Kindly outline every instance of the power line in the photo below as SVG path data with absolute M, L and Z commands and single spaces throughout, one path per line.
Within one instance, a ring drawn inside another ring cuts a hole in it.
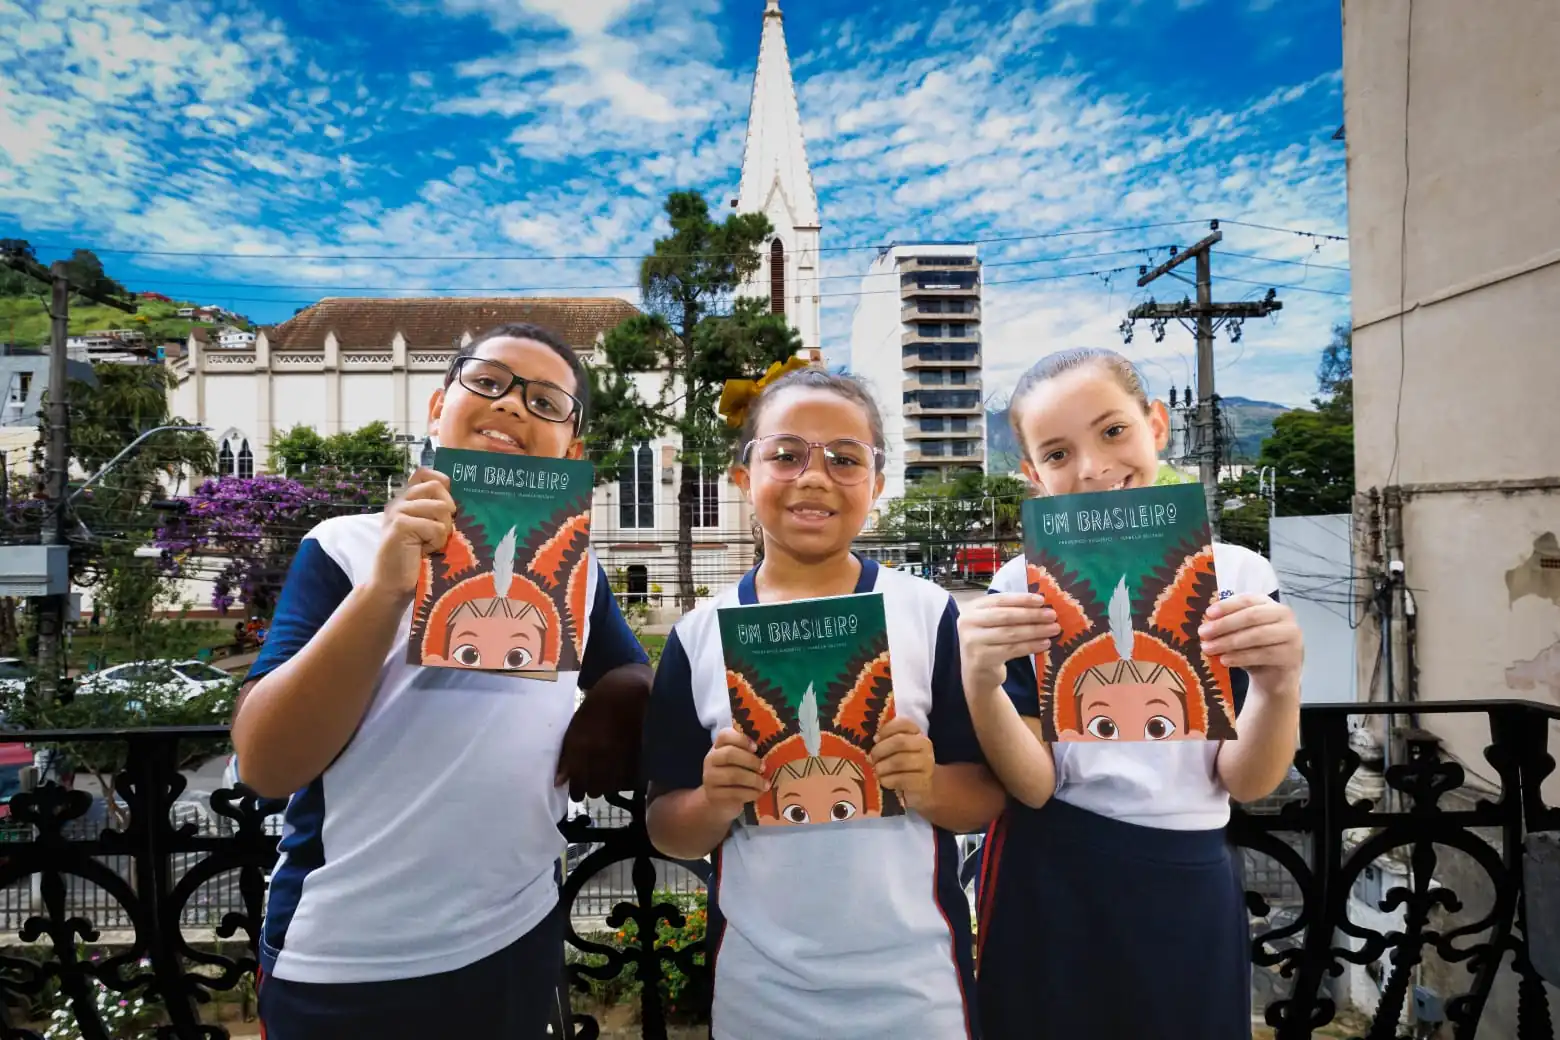
M 231 252 L 188 250 L 162 250 L 101 248 L 91 250 L 97 254 L 143 256 L 190 257 L 250 260 L 270 259 L 351 261 L 355 260 L 441 262 L 474 261 L 539 262 L 546 261 L 578 261 L 607 262 L 646 259 L 647 253 L 617 254 L 564 254 L 542 255 L 484 254 L 334 254 Z M 950 240 L 950 244 L 996 244 L 1098 235 L 1138 232 L 1163 228 L 1207 224 L 1206 219 L 1187 219 L 1102 228 L 1091 228 Z M 850 252 L 885 250 L 895 245 L 891 242 L 820 247 L 817 252 Z M 1255 229 L 1289 232 L 1304 237 L 1343 241 L 1342 236 L 1285 228 L 1276 228 L 1255 224 L 1240 224 Z M 76 247 L 53 244 L 35 245 L 34 249 L 67 252 Z M 682 259 L 687 257 L 681 254 L 660 254 L 661 259 Z M 698 254 L 705 257 L 720 254 Z

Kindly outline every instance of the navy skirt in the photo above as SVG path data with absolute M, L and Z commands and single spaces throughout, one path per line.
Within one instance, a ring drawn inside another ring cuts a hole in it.
M 1038 811 L 1012 802 L 988 835 L 982 867 L 977 948 L 977 993 L 982 1032 L 987 1040 L 1246 1040 L 1251 1037 L 1251 975 L 1248 919 L 1225 831 L 1173 831 L 1122 823 L 1053 799 Z

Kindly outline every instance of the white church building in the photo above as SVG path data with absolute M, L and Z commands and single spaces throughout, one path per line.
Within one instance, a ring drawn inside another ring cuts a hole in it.
M 638 312 L 634 304 L 616 298 L 513 297 L 325 298 L 278 325 L 258 330 L 253 344 L 221 346 L 204 337 L 191 337 L 183 355 L 166 361 L 173 373 L 170 412 L 211 428 L 222 473 L 250 476 L 274 471 L 267 450 L 273 439 L 302 424 L 326 436 L 383 420 L 413 451 L 425 436 L 428 405 L 459 345 L 504 322 L 530 322 L 552 329 L 579 352 L 587 365 L 600 363 L 599 348 L 607 331 Z M 805 150 L 778 0 L 767 0 L 738 197 L 731 203 L 738 212 L 764 212 L 776 229 L 760 269 L 740 292 L 770 299 L 773 312 L 785 314 L 800 335 L 806 356 L 821 362 L 819 276 L 820 215 Z M 596 488 L 592 542 L 607 569 L 635 600 L 673 605 L 676 594 L 677 493 L 680 479 L 677 438 L 673 434 L 640 445 L 615 481 Z M 753 563 L 753 519 L 741 495 L 723 471 L 711 472 L 702 476 L 694 532 L 693 585 L 715 591 L 739 577 Z M 656 400 L 662 374 L 636 376 L 645 400 Z

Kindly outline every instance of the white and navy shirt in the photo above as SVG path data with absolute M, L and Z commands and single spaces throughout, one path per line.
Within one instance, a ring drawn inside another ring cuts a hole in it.
M 497 952 L 536 927 L 558 904 L 554 868 L 565 846 L 557 825 L 566 812 L 566 792 L 554 784 L 562 737 L 575 708 L 577 687 L 587 689 L 615 666 L 649 661 L 623 619 L 598 564 L 589 579 L 591 608 L 581 669 L 551 682 L 477 671 L 407 665 L 410 606 L 379 670 L 372 701 L 351 741 L 321 776 L 289 798 L 261 939 L 261 961 L 265 973 L 300 982 L 333 983 L 405 979 L 462 968 Z M 306 536 L 290 568 L 267 639 L 248 679 L 260 678 L 291 658 L 311 640 L 355 585 L 367 583 L 383 533 L 383 513 L 327 519 Z
M 977 1036 L 966 997 L 973 994 L 969 905 L 959 884 L 956 839 L 912 811 L 905 815 L 799 828 L 734 827 L 716 851 L 709 903 L 709 941 L 715 967 L 713 1033 L 716 1040 L 857 1040 L 861 1038 L 963 1038 Z M 982 762 L 962 690 L 955 603 L 944 589 L 906 573 L 882 569 L 866 558 L 855 591 L 884 593 L 896 712 L 915 721 L 933 742 L 937 763 Z M 644 766 L 653 795 L 700 787 L 704 760 L 717 733 L 733 724 L 716 608 L 758 602 L 752 571 L 739 584 L 679 621 L 663 650 L 647 715 Z
M 1230 796 L 1214 771 L 1220 740 L 1143 742 L 1059 742 L 1049 745 L 1056 764 L 1057 787 L 1054 797 L 1076 807 L 1132 824 L 1175 830 L 1210 830 L 1225 827 L 1230 816 Z M 1279 585 L 1271 564 L 1262 556 L 1238 545 L 1214 542 L 1214 561 L 1220 600 L 1238 594 L 1257 593 L 1279 598 Z M 1021 715 L 1039 717 L 1039 698 L 1033 659 L 1028 657 L 1008 661 L 1007 692 Z M 1026 561 L 1021 555 L 1004 564 L 992 581 L 989 593 L 1028 591 Z M 1237 715 L 1244 701 L 1249 679 L 1243 669 L 1230 670 Z

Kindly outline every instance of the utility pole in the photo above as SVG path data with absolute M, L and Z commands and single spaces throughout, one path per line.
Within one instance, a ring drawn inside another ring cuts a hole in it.
M 51 320 L 50 357 L 45 447 L 44 514 L 39 546 L 44 564 L 32 573 L 45 575 L 36 594 L 38 647 L 37 696 L 46 703 L 58 697 L 64 672 L 66 620 L 70 600 L 67 529 L 70 450 L 68 400 L 69 369 L 67 351 L 69 297 L 72 291 L 128 313 L 136 312 L 136 305 L 81 286 L 72 286 L 65 261 L 55 261 L 48 270 L 37 262 L 29 245 L 17 240 L 0 240 L 0 262 L 51 286 L 49 313 Z
M 1222 505 L 1217 485 L 1222 453 L 1222 441 L 1215 388 L 1213 341 L 1218 327 L 1229 325 L 1233 342 L 1239 340 L 1241 323 L 1248 318 L 1264 317 L 1283 307 L 1272 288 L 1261 301 L 1214 302 L 1212 297 L 1211 248 L 1223 239 L 1216 220 L 1211 223 L 1212 234 L 1151 270 L 1141 266 L 1138 288 L 1169 274 L 1189 259 L 1195 259 L 1195 304 L 1189 297 L 1170 305 L 1152 300 L 1132 308 L 1120 328 L 1126 341 L 1131 342 L 1133 321 L 1149 319 L 1157 342 L 1163 340 L 1166 322 L 1176 320 L 1195 333 L 1197 345 L 1197 400 L 1194 443 L 1206 499 L 1209 522 L 1215 538 L 1221 533 Z

